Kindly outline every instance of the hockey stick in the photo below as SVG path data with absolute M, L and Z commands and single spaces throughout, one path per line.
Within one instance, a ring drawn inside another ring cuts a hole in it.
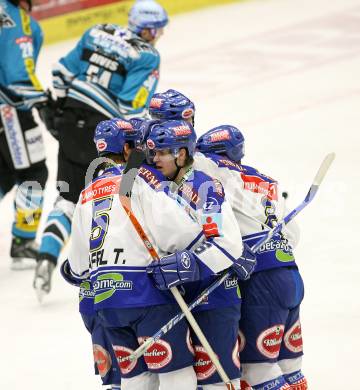
M 325 176 L 331 164 L 335 157 L 335 153 L 331 153 L 326 156 L 321 165 L 303 202 L 293 210 L 281 221 L 272 229 L 268 231 L 266 235 L 256 244 L 251 248 L 253 252 L 256 252 L 277 233 L 281 231 L 285 225 L 289 223 L 296 215 L 310 203 L 315 196 L 323 179 Z M 129 360 L 135 360 L 144 354 L 146 350 L 165 334 L 169 331 L 180 321 L 184 318 L 185 314 L 183 313 L 179 313 L 166 323 L 159 331 L 149 338 L 137 349 L 129 356 Z M 188 310 L 192 310 L 202 302 L 206 297 L 223 283 L 228 277 L 232 275 L 232 271 L 227 270 L 207 288 L 193 301 L 188 305 Z
M 208 354 L 216 369 L 221 379 L 229 390 L 235 390 L 235 389 L 231 381 L 227 375 L 215 353 L 207 340 L 205 336 L 187 305 L 184 299 L 176 287 L 171 287 L 170 290 L 181 309 L 183 314 L 187 319 L 190 325 L 199 339 L 202 345 Z M 123 207 L 139 236 L 143 242 L 145 247 L 148 251 L 154 260 L 159 261 L 160 259 L 155 249 L 151 243 L 141 225 L 132 211 L 131 206 L 131 200 L 129 193 L 125 193 L 123 189 L 120 193 L 120 200 Z M 147 348 L 144 349 L 144 354 Z
M 124 196 L 129 198 L 131 195 L 132 188 L 139 169 L 141 165 L 145 160 L 145 154 L 143 150 L 137 149 L 133 149 L 130 155 L 126 165 L 124 169 L 120 187 L 119 190 L 119 196 L 122 197 Z

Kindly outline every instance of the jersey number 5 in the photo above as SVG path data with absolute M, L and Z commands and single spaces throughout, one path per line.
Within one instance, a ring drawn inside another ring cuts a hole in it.
M 108 212 L 112 206 L 113 196 L 95 200 L 93 203 L 93 214 L 92 227 L 90 239 L 90 252 L 96 251 L 102 248 L 108 229 L 110 218 Z

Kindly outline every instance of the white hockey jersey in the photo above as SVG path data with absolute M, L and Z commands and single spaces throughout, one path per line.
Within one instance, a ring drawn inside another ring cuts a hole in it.
M 90 278 L 95 294 L 95 309 L 115 307 L 141 307 L 173 302 L 171 295 L 160 291 L 154 287 L 151 276 L 146 273 L 146 267 L 153 260 L 148 250 L 134 228 L 120 201 L 119 192 L 123 167 L 114 167 L 107 170 L 82 191 L 74 213 L 72 228 L 72 239 L 68 257 L 72 271 L 77 277 Z M 160 257 L 166 254 L 187 248 L 194 250 L 203 268 L 211 275 L 231 266 L 234 258 L 241 256 L 243 246 L 235 218 L 230 206 L 225 200 L 221 185 L 203 174 L 196 175 L 201 177 L 201 184 L 209 180 L 211 190 L 200 193 L 184 183 L 181 195 L 174 197 L 170 190 L 170 183 L 154 168 L 145 165 L 140 168 L 132 190 L 131 202 L 132 212 Z M 212 207 L 210 198 L 217 198 L 217 208 Z
M 204 154 L 196 152 L 194 167 L 221 181 L 225 189 L 227 198 L 230 202 L 238 223 L 244 242 L 251 247 L 260 239 L 279 221 L 284 217 L 285 209 L 284 199 L 279 194 L 278 182 L 259 172 L 254 168 L 236 163 L 225 156 L 210 153 Z M 276 267 L 295 265 L 295 260 L 292 251 L 298 241 L 298 233 L 296 225 L 288 224 L 280 234 L 276 235 L 268 242 L 261 247 L 257 254 L 257 264 L 255 272 Z

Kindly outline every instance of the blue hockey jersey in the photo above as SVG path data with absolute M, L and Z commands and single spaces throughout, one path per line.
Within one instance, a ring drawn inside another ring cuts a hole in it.
M 17 7 L 7 0 L 0 0 L 0 100 L 0 104 L 7 104 L 22 110 L 29 110 L 35 103 L 39 103 L 47 100 L 42 87 L 35 74 L 35 69 L 36 63 L 43 41 L 43 37 L 41 29 L 38 23 L 22 9 Z
M 110 118 L 118 116 L 125 117 L 141 114 L 148 105 L 158 81 L 158 72 L 160 59 L 159 54 L 153 46 L 128 30 L 117 25 L 108 24 L 104 25 L 97 25 L 86 31 L 74 49 L 59 61 L 53 69 L 53 84 L 58 98 L 70 97 L 86 104 Z

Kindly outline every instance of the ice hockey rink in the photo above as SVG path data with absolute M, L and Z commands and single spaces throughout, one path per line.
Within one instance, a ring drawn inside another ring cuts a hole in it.
M 360 189 L 360 0 L 256 0 L 215 7 L 174 17 L 158 45 L 162 58 L 159 92 L 174 87 L 192 98 L 197 107 L 196 128 L 199 135 L 212 127 L 222 124 L 232 124 L 243 130 L 246 138 L 246 154 L 244 162 L 277 179 L 289 193 L 288 208 L 292 209 L 303 200 L 320 163 L 327 153 L 334 151 L 338 155 L 314 200 L 296 219 L 301 229 L 301 239 L 296 251 L 296 257 L 305 282 L 306 293 L 302 308 L 302 320 L 304 347 L 303 371 L 308 378 L 310 390 L 360 389 L 359 369 L 360 331 L 360 268 L 356 244 L 359 240 L 360 209 L 358 205 Z M 0 203 L 0 238 L 1 362 L 0 389 L 23 390 L 91 390 L 100 389 L 100 380 L 92 374 L 92 350 L 90 338 L 77 311 L 77 290 L 64 282 L 56 269 L 51 293 L 40 306 L 32 288 L 33 271 L 10 272 L 9 251 L 13 192 Z M 37 72 L 44 85 L 49 87 L 51 64 L 75 45 L 73 41 L 43 48 Z M 48 161 L 51 175 L 47 186 L 46 215 L 55 196 L 54 187 L 57 145 L 50 135 L 45 133 Z

